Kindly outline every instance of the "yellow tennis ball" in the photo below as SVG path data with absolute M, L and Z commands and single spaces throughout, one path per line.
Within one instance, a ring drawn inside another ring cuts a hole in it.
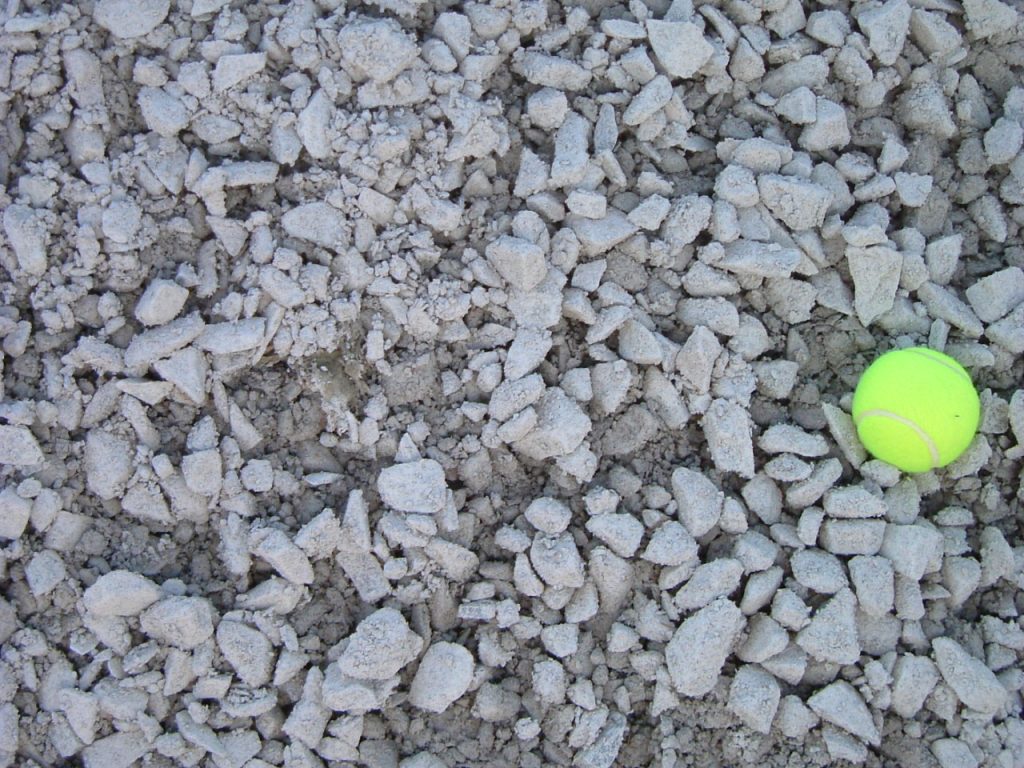
M 980 418 L 980 400 L 969 375 L 961 365 L 950 357 L 931 349 L 917 347 L 886 352 L 867 368 L 858 383 L 853 397 L 852 414 L 860 439 L 870 454 L 907 472 L 923 472 L 947 465 L 963 453 L 974 437 Z

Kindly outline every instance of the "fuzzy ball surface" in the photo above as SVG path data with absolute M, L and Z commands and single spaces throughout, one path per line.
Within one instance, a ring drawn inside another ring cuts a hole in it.
M 852 416 L 862 443 L 870 454 L 907 472 L 920 473 L 948 465 L 963 453 L 975 435 L 980 417 L 980 401 L 970 376 L 960 364 L 949 356 L 928 348 L 915 347 L 887 352 L 872 363 L 862 375 L 855 390 L 852 407 Z

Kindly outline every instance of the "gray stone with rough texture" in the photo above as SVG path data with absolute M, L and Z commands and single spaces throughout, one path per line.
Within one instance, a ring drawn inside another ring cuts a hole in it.
M 793 230 L 805 230 L 814 227 L 820 227 L 833 200 L 833 194 L 826 188 L 798 177 L 773 174 L 761 174 L 757 182 L 761 200 L 774 215 Z
M 439 512 L 446 503 L 448 491 L 443 467 L 434 459 L 422 459 L 417 461 L 396 464 L 381 470 L 377 480 L 377 488 L 383 502 L 390 507 L 401 512 L 425 514 L 433 514 Z
M 724 494 L 705 474 L 685 467 L 679 467 L 673 473 L 671 479 L 672 491 L 676 501 L 680 521 L 693 538 L 700 538 L 710 531 L 718 522 L 721 515 L 724 501 Z
M 856 620 L 856 599 L 852 591 L 844 587 L 833 597 L 816 611 L 809 625 L 800 631 L 796 639 L 796 643 L 819 661 L 841 664 L 855 664 L 859 659 L 861 651 L 858 639 Z
M 124 570 L 113 570 L 99 577 L 83 594 L 82 601 L 87 611 L 97 616 L 107 617 L 114 616 L 136 616 L 162 597 L 163 593 L 159 587 L 149 579 L 139 574 Z
M 995 322 L 1006 315 L 1024 302 L 1024 271 L 1016 265 L 993 273 L 971 284 L 965 291 L 966 298 L 980 320 L 985 323 Z
M 991 716 L 997 714 L 1008 699 L 1008 693 L 995 675 L 982 661 L 971 655 L 958 642 L 946 637 L 937 637 L 932 640 L 932 647 L 936 663 L 943 678 L 964 705 L 984 715 Z
M 143 36 L 154 30 L 167 17 L 170 7 L 170 0 L 99 0 L 93 8 L 93 17 L 98 24 L 109 31 L 116 37 L 125 39 Z
M 678 628 L 665 648 L 665 659 L 674 687 L 681 695 L 689 697 L 700 697 L 710 692 L 715 686 L 727 658 L 745 623 L 742 612 L 735 604 L 724 598 L 719 598 L 684 621 Z
M 766 734 L 770 731 L 781 697 L 781 689 L 775 677 L 758 666 L 748 664 L 739 668 L 730 687 L 728 707 L 747 727 L 759 733 Z
M 411 630 L 402 614 L 392 608 L 381 608 L 363 619 L 349 637 L 347 645 L 337 660 L 338 668 L 346 675 L 361 680 L 387 680 L 395 675 L 410 662 L 418 656 L 424 641 Z
M 940 678 L 940 674 L 935 664 L 928 657 L 904 654 L 897 659 L 892 672 L 891 706 L 894 712 L 907 719 L 913 718 L 920 710 Z
M 274 667 L 274 655 L 272 643 L 262 632 L 238 621 L 224 620 L 219 623 L 216 632 L 216 640 L 221 653 L 235 671 L 238 676 L 246 685 L 256 688 L 270 682 Z
M 887 67 L 895 64 L 903 48 L 909 30 L 911 15 L 911 8 L 907 0 L 890 0 L 882 5 L 873 7 L 857 16 L 857 23 L 867 36 L 871 48 L 880 64 Z
M 703 417 L 702 423 L 711 456 L 716 468 L 722 472 L 732 472 L 747 478 L 753 477 L 754 473 L 753 445 L 751 436 L 752 424 L 748 412 L 736 403 L 723 399 L 715 399 Z
M 555 536 L 538 534 L 534 539 L 530 552 L 530 563 L 544 582 L 553 587 L 579 588 L 584 583 L 584 564 L 572 536 L 566 532 Z
M 516 288 L 526 291 L 532 290 L 544 280 L 547 270 L 544 251 L 536 244 L 520 238 L 504 235 L 489 244 L 485 250 L 487 259 L 502 277 Z
M 536 405 L 537 423 L 533 430 L 513 444 L 516 450 L 529 458 L 539 461 L 572 453 L 583 441 L 591 430 L 591 421 L 575 401 L 568 397 L 562 389 L 555 387 L 547 390 Z
M 845 251 L 854 289 L 854 308 L 861 323 L 866 327 L 890 310 L 893 306 L 902 270 L 903 260 L 899 252 L 882 244 L 866 247 L 849 246 Z
M 854 687 L 845 681 L 839 680 L 823 688 L 808 699 L 807 703 L 814 712 L 823 719 L 852 734 L 871 745 L 876 747 L 880 744 L 881 736 L 868 708 L 863 699 Z
M 648 38 L 656 57 L 670 76 L 683 79 L 691 78 L 712 56 L 714 49 L 696 24 L 689 22 L 660 21 L 650 20 L 647 24 Z
M 47 270 L 47 249 L 48 235 L 41 218 L 28 206 L 13 203 L 5 208 L 3 219 L 4 231 L 13 250 L 20 269 L 31 275 L 41 275 Z
M 464 647 L 455 643 L 441 642 L 433 644 L 424 654 L 410 687 L 409 702 L 417 708 L 436 713 L 444 712 L 467 691 L 472 681 L 475 664 L 472 654 Z
M 0 425 L 0 464 L 12 466 L 32 466 L 43 462 L 44 456 L 34 435 L 25 427 L 20 426 Z
M 144 611 L 140 618 L 140 628 L 144 634 L 157 641 L 185 650 L 194 649 L 214 635 L 214 611 L 210 602 L 204 598 L 171 596 L 159 601 Z

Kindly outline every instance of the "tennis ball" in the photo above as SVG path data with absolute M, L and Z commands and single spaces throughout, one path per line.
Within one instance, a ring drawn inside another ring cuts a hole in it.
M 949 356 L 927 348 L 917 347 L 887 352 L 872 363 L 861 376 L 853 397 L 852 416 L 862 443 L 872 455 L 907 472 L 923 472 L 947 465 L 963 453 L 974 437 L 980 419 L 980 402 L 969 375 L 962 366 Z

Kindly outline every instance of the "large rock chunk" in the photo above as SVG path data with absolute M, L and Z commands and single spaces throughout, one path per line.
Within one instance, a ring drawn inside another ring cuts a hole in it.
M 287 234 L 293 237 L 309 241 L 326 248 L 339 248 L 347 244 L 349 239 L 346 217 L 342 212 L 325 202 L 315 202 L 298 206 L 287 211 L 281 218 L 281 223 Z
M 665 648 L 666 663 L 674 686 L 681 695 L 692 697 L 703 696 L 713 689 L 734 643 L 745 623 L 742 612 L 735 604 L 724 598 L 719 598 L 684 621 Z
M 472 654 L 461 645 L 445 642 L 435 643 L 424 655 L 410 688 L 409 700 L 412 705 L 431 712 L 439 713 L 444 711 L 467 691 L 472 681 L 475 663 Z
M 6 206 L 3 217 L 3 226 L 20 268 L 29 274 L 40 275 L 47 270 L 47 249 L 48 235 L 40 217 L 30 207 L 18 204 Z
M 0 539 L 6 539 L 15 540 L 21 537 L 29 523 L 29 519 L 32 515 L 32 502 L 19 496 L 12 486 L 8 485 L 0 493 Z
M 144 576 L 125 570 L 115 570 L 100 576 L 83 594 L 83 604 L 91 614 L 102 617 L 117 616 L 135 616 L 162 597 L 163 593 L 157 585 Z
M 548 389 L 536 406 L 537 422 L 533 430 L 513 444 L 518 451 L 529 458 L 539 461 L 569 454 L 581 444 L 591 430 L 591 421 L 575 401 L 568 397 L 561 388 L 555 387 Z
M 675 469 L 671 477 L 672 491 L 676 501 L 679 519 L 693 539 L 700 538 L 710 531 L 719 522 L 724 502 L 724 494 L 710 479 L 700 472 L 684 467 Z
M 893 66 L 902 51 L 909 29 L 912 10 L 907 0 L 890 0 L 883 5 L 872 8 L 860 14 L 856 22 L 868 37 L 869 44 L 879 62 L 884 66 Z
M 138 37 L 149 33 L 165 20 L 168 14 L 171 0 L 98 0 L 93 11 L 93 17 L 96 22 L 116 37 L 124 39 Z
M 342 64 L 349 73 L 359 80 L 371 80 L 378 83 L 390 82 L 415 61 L 419 53 L 419 48 L 394 20 L 386 19 L 359 18 L 346 25 L 338 34 L 338 45 L 341 51 Z
M 572 536 L 564 532 L 557 535 L 536 535 L 530 551 L 530 562 L 537 573 L 544 582 L 553 587 L 565 587 L 574 589 L 584 585 L 584 564 Z
M 795 642 L 812 656 L 821 661 L 839 664 L 853 664 L 859 660 L 861 649 L 859 643 L 856 624 L 856 598 L 850 589 L 844 587 L 830 600 L 819 609 L 809 625 L 800 631 Z
M 875 746 L 880 745 L 880 734 L 865 703 L 855 688 L 845 681 L 838 680 L 811 696 L 807 703 L 819 717 Z
M 44 459 L 43 454 L 34 435 L 26 427 L 18 426 L 0 425 L 0 464 L 15 466 L 29 466 L 42 463 Z
M 803 230 L 821 226 L 829 207 L 833 200 L 833 194 L 826 188 L 797 177 L 774 174 L 762 174 L 758 179 L 757 183 L 761 199 L 771 212 L 793 230 Z
M 259 630 L 237 621 L 225 620 L 218 625 L 216 635 L 217 643 L 221 653 L 245 684 L 254 688 L 267 684 L 270 680 L 273 672 L 274 662 L 273 646 L 268 638 Z
M 650 20 L 647 24 L 648 39 L 658 60 L 670 76 L 680 78 L 690 78 L 710 59 L 714 52 L 712 45 L 706 40 L 700 27 L 690 22 L 677 22 Z
M 214 632 L 214 611 L 210 602 L 204 598 L 175 596 L 162 600 L 146 610 L 140 618 L 140 627 L 143 633 L 155 640 L 185 650 L 196 648 L 212 636 Z
M 122 495 L 133 472 L 133 462 L 134 452 L 130 443 L 125 439 L 106 431 L 94 429 L 87 435 L 84 457 L 84 465 L 87 487 L 102 500 L 109 500 Z
M 393 465 L 382 470 L 377 481 L 377 488 L 385 504 L 394 509 L 403 512 L 426 514 L 438 513 L 445 505 L 448 491 L 443 467 L 433 459 L 422 460 Z
M 526 53 L 523 57 L 521 65 L 522 74 L 528 82 L 560 90 L 577 91 L 584 89 L 590 82 L 593 75 L 586 69 L 572 61 L 540 52 L 532 51 Z
M 362 680 L 387 680 L 395 675 L 418 655 L 422 648 L 423 640 L 411 630 L 402 614 L 392 608 L 383 608 L 371 614 L 361 621 L 353 634 L 349 637 L 348 644 L 337 661 L 340 671 L 350 677 Z
M 775 677 L 760 667 L 753 665 L 745 665 L 738 670 L 730 688 L 728 707 L 746 726 L 757 732 L 765 734 L 769 733 L 781 698 L 781 689 Z
M 985 663 L 971 655 L 954 640 L 944 637 L 939 637 L 931 641 L 936 663 L 943 678 L 964 705 L 984 715 L 991 716 L 998 712 L 1007 700 L 1008 695 L 1006 690 Z
M 515 288 L 528 291 L 538 286 L 545 279 L 547 268 L 544 252 L 538 245 L 521 238 L 503 235 L 488 245 L 485 251 L 487 259 L 502 277 Z
M 710 453 L 715 466 L 720 472 L 733 472 L 743 477 L 750 478 L 754 475 L 753 443 L 751 434 L 752 426 L 749 413 L 742 407 L 722 397 L 713 401 L 704 416 L 702 422 Z
M 901 275 L 903 261 L 900 253 L 887 246 L 879 245 L 867 247 L 850 246 L 845 250 L 850 273 L 854 286 L 854 308 L 862 325 L 867 327 L 876 319 L 890 310 L 893 306 Z

